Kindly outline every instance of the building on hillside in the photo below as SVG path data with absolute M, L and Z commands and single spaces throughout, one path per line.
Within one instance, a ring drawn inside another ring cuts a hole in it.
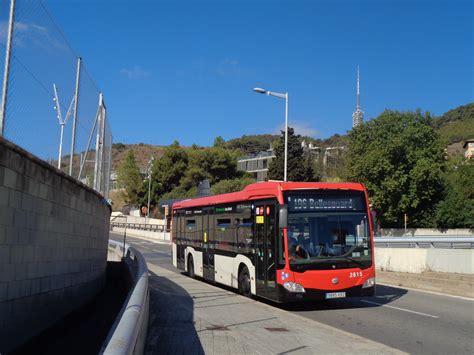
M 319 161 L 322 156 L 322 163 L 324 167 L 328 164 L 328 160 L 333 159 L 338 159 L 341 155 L 345 148 L 344 146 L 340 146 L 330 147 L 323 148 L 315 146 L 311 143 L 307 143 L 304 139 L 301 144 L 304 152 L 309 154 L 313 157 L 315 161 Z
M 237 163 L 238 170 L 245 171 L 252 174 L 258 181 L 263 181 L 267 178 L 268 170 L 269 166 L 271 162 L 275 157 L 273 149 L 271 145 L 267 151 L 262 151 L 252 155 L 240 158 Z
M 314 145 L 311 142 L 307 143 L 306 142 L 304 139 L 301 143 L 302 148 L 305 153 L 310 153 L 316 155 L 318 159 L 319 157 L 319 156 L 321 153 L 322 148 Z
M 364 116 L 364 112 L 361 110 L 360 105 L 360 88 L 359 67 L 357 70 L 357 92 L 356 107 L 356 111 L 353 112 L 352 119 L 352 124 L 353 128 L 363 123 Z
M 111 171 L 110 174 L 110 191 L 115 190 L 119 188 L 117 180 L 117 172 L 115 171 Z
M 323 166 L 326 167 L 331 163 L 329 162 L 333 160 L 337 161 L 340 157 L 345 148 L 344 146 L 337 146 L 335 147 L 327 147 L 325 150 L 323 160 Z
M 469 139 L 465 141 L 463 147 L 465 150 L 465 157 L 468 159 L 474 159 L 474 137 L 473 139 Z

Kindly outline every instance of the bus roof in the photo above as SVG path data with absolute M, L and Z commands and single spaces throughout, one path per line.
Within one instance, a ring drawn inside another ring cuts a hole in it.
M 173 209 L 177 209 L 186 208 L 206 206 L 229 203 L 234 202 L 251 200 L 269 198 L 276 198 L 281 205 L 283 201 L 282 191 L 291 190 L 320 189 L 349 190 L 365 191 L 364 186 L 360 183 L 337 183 L 315 182 L 282 182 L 271 181 L 267 182 L 259 182 L 251 184 L 246 187 L 241 191 L 237 192 L 217 195 L 180 201 L 173 204 Z

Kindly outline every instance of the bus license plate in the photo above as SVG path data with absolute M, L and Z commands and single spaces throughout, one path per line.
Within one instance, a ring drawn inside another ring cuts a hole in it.
M 345 298 L 346 296 L 346 292 L 334 292 L 332 293 L 326 293 L 325 296 L 326 299 Z

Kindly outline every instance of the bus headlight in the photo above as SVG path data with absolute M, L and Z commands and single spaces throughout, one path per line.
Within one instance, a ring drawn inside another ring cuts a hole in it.
M 367 279 L 364 283 L 362 287 L 363 288 L 365 288 L 374 287 L 376 283 L 376 281 L 375 277 L 374 277 Z
M 305 291 L 304 287 L 301 285 L 297 283 L 293 282 L 285 282 L 283 285 L 285 289 L 286 289 L 290 292 L 297 293 L 304 293 Z

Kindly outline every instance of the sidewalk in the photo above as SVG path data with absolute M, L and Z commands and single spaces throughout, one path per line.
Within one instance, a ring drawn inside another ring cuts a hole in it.
M 384 345 L 293 314 L 264 303 L 240 296 L 236 293 L 176 273 L 148 262 L 150 274 L 150 313 L 146 354 L 168 353 L 181 354 L 321 354 L 401 354 L 402 352 Z

